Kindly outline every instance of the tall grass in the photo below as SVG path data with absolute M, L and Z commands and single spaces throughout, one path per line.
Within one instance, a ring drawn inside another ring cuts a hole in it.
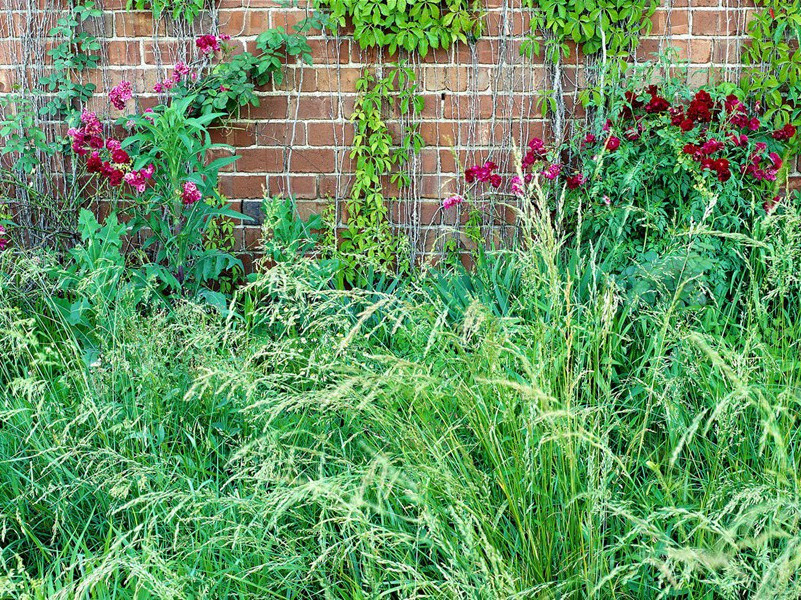
M 528 249 L 490 255 L 473 281 L 445 274 L 393 289 L 336 291 L 315 282 L 310 261 L 279 264 L 242 293 L 248 311 L 221 315 L 188 303 L 168 313 L 136 305 L 123 295 L 96 310 L 94 338 L 101 340 L 101 356 L 89 364 L 72 329 L 51 302 L 51 290 L 33 261 L 16 261 L 0 288 L 0 558 L 0 597 L 59 598 L 795 598 L 801 595 L 798 473 L 799 355 L 797 269 L 784 244 L 744 246 L 756 270 L 726 304 L 688 308 L 673 291 L 654 303 L 622 293 L 591 253 L 572 252 L 544 210 L 528 216 L 533 242 Z

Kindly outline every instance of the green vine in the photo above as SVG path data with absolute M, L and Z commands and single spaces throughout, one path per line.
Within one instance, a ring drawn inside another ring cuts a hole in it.
M 51 75 L 40 78 L 39 84 L 54 97 L 41 108 L 41 114 L 48 116 L 68 116 L 91 97 L 97 87 L 92 83 L 81 83 L 77 81 L 81 72 L 98 67 L 99 57 L 96 53 L 102 48 L 96 37 L 79 29 L 87 19 L 100 17 L 102 13 L 92 1 L 74 5 L 68 14 L 57 19 L 55 27 L 50 30 L 48 36 L 63 40 L 47 52 L 52 61 Z
M 743 61 L 750 66 L 744 73 L 742 85 L 748 96 L 765 107 L 765 117 L 774 119 L 777 126 L 790 122 L 798 123 L 801 118 L 801 51 L 799 47 L 801 40 L 801 0 L 758 0 L 757 4 L 764 9 L 755 13 L 748 27 L 749 43 L 744 45 Z
M 482 33 L 481 4 L 478 0 L 318 0 L 319 6 L 330 9 L 331 23 L 344 27 L 350 19 L 353 25 L 354 37 L 362 49 L 373 47 L 387 48 L 392 55 L 399 49 L 426 55 L 430 49 L 447 48 L 458 41 L 465 42 L 478 38 Z
M 282 26 L 260 33 L 255 40 L 256 52 L 235 52 L 235 47 L 225 42 L 221 43 L 222 55 L 218 64 L 204 65 L 202 59 L 197 69 L 199 76 L 195 79 L 184 77 L 175 83 L 170 92 L 174 98 L 193 96 L 192 110 L 194 114 L 224 113 L 228 115 L 237 115 L 240 109 L 247 106 L 259 106 L 259 100 L 255 89 L 274 83 L 280 85 L 284 79 L 285 62 L 298 58 L 305 64 L 312 65 L 311 49 L 304 34 L 297 31 L 289 33 Z
M 203 246 L 205 250 L 214 250 L 230 254 L 235 250 L 236 243 L 235 232 L 236 222 L 230 216 L 221 215 L 209 219 L 203 238 Z M 240 264 L 234 264 L 231 268 L 221 273 L 216 280 L 222 294 L 230 295 L 244 276 L 244 272 Z M 204 199 L 205 203 L 215 209 L 222 209 L 227 208 L 229 203 L 227 198 L 221 194 Z
M 150 9 L 155 18 L 159 18 L 166 13 L 176 20 L 180 19 L 189 22 L 193 21 L 205 7 L 205 0 L 128 0 L 126 6 L 127 10 L 141 10 Z
M 402 170 L 413 153 L 418 153 L 424 144 L 416 124 L 408 126 L 398 143 L 395 142 L 383 115 L 389 112 L 402 115 L 419 114 L 423 107 L 423 98 L 419 94 L 413 69 L 397 64 L 391 66 L 386 76 L 378 78 L 367 71 L 357 82 L 356 88 L 359 95 L 351 118 L 355 131 L 353 145 L 350 156 L 355 163 L 354 180 L 346 206 L 347 218 L 345 230 L 341 232 L 338 253 L 343 265 L 345 277 L 353 283 L 362 265 L 382 271 L 405 270 L 403 240 L 393 233 L 388 217 L 388 209 L 384 194 L 384 181 L 388 177 L 391 183 L 401 188 L 410 184 L 410 176 Z M 333 246 L 334 240 L 329 240 L 329 246 Z
M 521 54 L 525 56 L 542 55 L 544 39 L 544 54 L 553 88 L 544 92 L 540 97 L 539 105 L 544 115 L 550 115 L 555 137 L 561 141 L 565 132 L 566 109 L 562 84 L 562 60 L 570 56 L 571 42 L 586 55 L 602 54 L 604 61 L 603 69 L 615 75 L 624 72 L 627 66 L 627 57 L 636 49 L 642 36 L 649 34 L 652 26 L 650 19 L 659 4 L 659 0 L 524 0 L 524 6 L 532 10 L 531 32 L 521 45 Z M 600 90 L 590 86 L 579 95 L 585 106 L 589 98 L 600 95 Z
M 605 49 L 607 55 L 618 57 L 631 53 L 637 46 L 642 36 L 649 33 L 652 25 L 650 19 L 659 4 L 658 0 L 524 0 L 524 6 L 532 10 L 532 34 L 522 47 L 522 51 L 527 54 L 540 54 L 540 44 L 536 36 L 539 32 L 546 36 L 546 58 L 556 63 L 558 56 L 569 56 L 570 47 L 568 42 L 572 41 L 586 54 L 595 54 Z

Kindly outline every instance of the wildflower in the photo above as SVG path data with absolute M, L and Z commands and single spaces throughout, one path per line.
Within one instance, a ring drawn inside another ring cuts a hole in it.
M 714 108 L 714 103 L 708 92 L 701 90 L 695 94 L 693 99 L 690 103 L 687 110 L 687 118 L 695 122 L 709 123 L 712 119 L 712 112 Z
M 582 147 L 595 143 L 596 139 L 595 135 L 591 133 L 588 133 L 585 137 L 582 142 Z
M 109 94 L 109 101 L 119 110 L 123 110 L 128 100 L 132 99 L 133 95 L 131 82 L 127 81 L 123 81 L 113 88 Z
M 101 149 L 104 147 L 105 143 L 101 136 L 94 135 L 89 140 L 89 146 L 94 149 Z
M 108 179 L 111 186 L 113 187 L 117 187 L 121 185 L 124 179 L 124 175 L 125 175 L 123 171 L 119 169 L 112 169 L 109 173 Z
M 197 186 L 194 182 L 185 182 L 183 186 L 183 191 L 181 195 L 184 206 L 190 206 L 195 203 L 201 200 L 202 196 Z
M 196 39 L 196 44 L 197 46 L 203 54 L 208 54 L 220 50 L 220 46 L 217 38 L 213 35 L 204 35 Z
M 144 192 L 147 186 L 147 181 L 152 179 L 155 169 L 154 165 L 150 164 L 146 168 L 126 173 L 123 178 L 125 182 L 135 189 L 139 193 Z
M 9 241 L 7 237 L 7 232 L 4 226 L 0 225 L 0 251 L 4 251 L 8 247 Z
M 669 107 L 669 113 L 671 117 L 671 125 L 679 127 L 685 119 L 684 109 L 681 107 Z
M 454 195 L 447 198 L 442 202 L 443 209 L 448 209 L 460 204 L 464 202 L 464 198 L 459 195 Z M 186 203 L 186 200 L 183 201 Z
M 121 149 L 121 143 L 117 140 L 112 138 L 106 139 L 106 149 L 112 152 Z
M 618 149 L 620 145 L 620 139 L 614 136 L 610 136 L 606 143 L 606 149 L 612 152 Z
M 611 200 L 609 196 L 608 195 L 604 195 L 603 197 L 603 201 L 606 206 L 610 206 L 611 204 Z
M 757 131 L 761 127 L 761 123 L 759 119 L 755 117 L 749 120 L 748 124 L 748 128 L 752 131 Z
M 679 125 L 682 131 L 684 132 L 688 132 L 692 130 L 695 126 L 695 124 L 692 119 L 684 119 Z
M 467 183 L 473 183 L 474 181 L 483 182 L 490 182 L 497 187 L 501 184 L 499 181 L 497 186 L 492 182 L 500 180 L 500 176 L 493 175 L 493 171 L 497 170 L 497 165 L 491 161 L 487 161 L 481 166 L 475 166 L 470 168 L 465 171 L 465 178 Z M 499 179 L 494 179 L 495 176 Z
M 494 188 L 498 188 L 500 187 L 502 183 L 502 179 L 500 175 L 496 174 L 492 174 L 489 179 L 490 183 Z
M 81 115 L 82 129 L 86 136 L 98 136 L 102 134 L 102 125 L 97 117 L 96 113 L 84 109 Z

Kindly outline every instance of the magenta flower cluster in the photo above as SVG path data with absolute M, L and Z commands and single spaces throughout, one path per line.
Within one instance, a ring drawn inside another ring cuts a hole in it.
M 113 88 L 109 94 L 109 99 L 112 105 L 119 110 L 124 110 L 127 102 L 133 98 L 132 84 L 128 81 L 123 81 Z
M 190 206 L 202 199 L 202 195 L 196 184 L 193 182 L 186 182 L 183 184 L 182 199 L 184 206 Z
M 188 77 L 194 82 L 197 78 L 197 73 L 193 71 L 183 62 L 178 62 L 175 66 L 171 77 L 163 81 L 155 83 L 154 92 L 161 94 L 172 89 Z
M 9 239 L 7 237 L 7 231 L 4 226 L 0 225 L 0 251 L 4 250 L 8 247 L 9 243 Z
M 101 122 L 93 111 L 84 110 L 81 116 L 81 127 L 69 129 L 68 135 L 72 140 L 72 150 L 79 156 L 88 156 L 86 161 L 87 171 L 93 174 L 98 174 L 104 177 L 112 187 L 119 187 L 124 181 L 140 193 L 144 191 L 148 180 L 152 179 L 155 169 L 152 164 L 138 171 L 131 171 L 132 160 L 128 153 L 123 149 L 120 141 L 113 138 L 104 139 Z

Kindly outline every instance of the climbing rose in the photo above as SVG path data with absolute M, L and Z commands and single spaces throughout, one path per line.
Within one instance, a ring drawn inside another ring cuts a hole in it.
M 702 144 L 701 150 L 704 154 L 709 155 L 713 154 L 720 150 L 724 148 L 724 144 L 716 139 L 711 139 Z
M 196 45 L 204 54 L 208 54 L 215 51 L 219 51 L 220 49 L 219 41 L 217 39 L 214 35 L 204 35 L 196 39 Z
M 773 138 L 780 141 L 788 141 L 794 137 L 796 133 L 796 127 L 791 124 L 786 124 L 782 129 L 774 131 L 772 134 Z
M 614 136 L 610 136 L 606 143 L 606 147 L 610 152 L 614 151 L 618 149 L 620 145 L 620 139 Z
M 115 164 L 127 164 L 130 162 L 130 158 L 128 154 L 124 149 L 118 148 L 112 152 L 112 159 Z
M 460 204 L 464 202 L 464 198 L 459 195 L 455 195 L 445 199 L 442 204 L 443 209 L 448 209 Z
M 113 88 L 109 94 L 109 101 L 119 110 L 123 110 L 127 101 L 133 98 L 132 87 L 130 81 L 123 81 Z
M 569 189 L 574 190 L 582 186 L 586 181 L 585 177 L 582 173 L 578 173 L 568 178 L 566 182 Z
M 511 182 L 511 190 L 514 195 L 521 197 L 525 197 L 525 189 L 522 177 L 516 175 L 512 178 Z
M 559 164 L 550 164 L 543 172 L 543 176 L 550 180 L 554 180 L 558 177 L 561 172 L 562 166 Z

